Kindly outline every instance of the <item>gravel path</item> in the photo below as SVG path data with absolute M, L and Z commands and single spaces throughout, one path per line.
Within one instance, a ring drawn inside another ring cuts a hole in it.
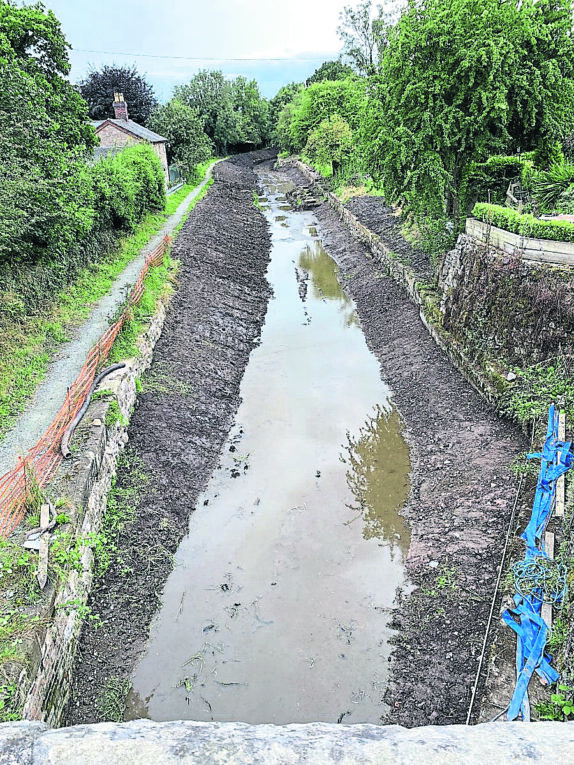
M 18 457 L 26 453 L 46 431 L 62 405 L 67 391 L 77 377 L 85 361 L 90 348 L 96 343 L 109 326 L 110 320 L 124 302 L 129 291 L 137 279 L 147 256 L 161 241 L 166 235 L 170 235 L 181 220 L 193 199 L 200 193 L 209 179 L 215 162 L 209 168 L 202 183 L 185 198 L 161 230 L 117 278 L 109 292 L 96 303 L 90 317 L 75 331 L 73 339 L 62 346 L 50 364 L 45 378 L 37 388 L 24 411 L 0 443 L 0 477 L 14 467 Z

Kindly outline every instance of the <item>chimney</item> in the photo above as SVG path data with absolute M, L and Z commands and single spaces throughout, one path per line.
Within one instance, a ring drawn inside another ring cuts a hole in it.
M 122 93 L 117 93 L 117 91 L 114 95 L 114 100 L 113 105 L 116 119 L 121 120 L 128 121 L 128 114 L 127 105 L 125 101 Z

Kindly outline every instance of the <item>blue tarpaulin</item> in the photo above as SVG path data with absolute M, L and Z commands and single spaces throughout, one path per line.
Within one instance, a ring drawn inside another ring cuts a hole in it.
M 559 679 L 559 674 L 551 665 L 551 657 L 544 651 L 549 629 L 541 615 L 542 605 L 545 595 L 541 585 L 532 589 L 527 593 L 517 593 L 514 598 L 515 608 L 504 610 L 503 621 L 517 633 L 517 652 L 516 661 L 517 681 L 514 693 L 508 709 L 507 718 L 513 720 L 519 717 L 524 720 L 530 720 L 530 711 L 527 690 L 530 679 L 535 671 L 546 683 L 552 683 Z M 528 458 L 540 458 L 541 464 L 531 519 L 521 537 L 526 543 L 524 563 L 535 563 L 548 558 L 543 548 L 543 535 L 555 506 L 556 482 L 574 463 L 574 456 L 571 450 L 571 442 L 561 442 L 558 437 L 559 418 L 554 406 L 549 409 L 547 436 L 542 452 L 529 454 Z

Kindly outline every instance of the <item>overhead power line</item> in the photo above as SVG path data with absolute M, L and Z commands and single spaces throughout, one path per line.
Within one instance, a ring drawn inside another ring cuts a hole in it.
M 311 62 L 324 61 L 326 56 L 318 57 L 261 57 L 257 58 L 241 57 L 232 58 L 218 57 L 203 57 L 181 56 L 136 53 L 116 51 L 95 50 L 89 49 L 73 48 L 73 51 L 93 54 L 127 56 L 133 57 L 176 60 L 181 60 L 198 62 L 288 62 L 300 61 L 302 62 Z

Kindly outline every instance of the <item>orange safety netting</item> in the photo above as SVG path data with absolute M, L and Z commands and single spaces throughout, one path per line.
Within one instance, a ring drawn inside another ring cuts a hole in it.
M 107 329 L 98 342 L 91 350 L 77 378 L 68 390 L 63 404 L 49 428 L 39 441 L 32 447 L 24 457 L 19 457 L 17 466 L 0 478 L 0 536 L 7 538 L 23 518 L 27 498 L 32 489 L 45 487 L 54 476 L 63 458 L 60 449 L 63 434 L 85 402 L 101 364 L 107 357 L 113 344 L 129 315 L 130 307 L 136 305 L 141 298 L 144 290 L 144 280 L 150 267 L 160 265 L 163 261 L 170 237 L 166 237 L 148 256 L 128 299 L 126 307 L 119 319 Z

